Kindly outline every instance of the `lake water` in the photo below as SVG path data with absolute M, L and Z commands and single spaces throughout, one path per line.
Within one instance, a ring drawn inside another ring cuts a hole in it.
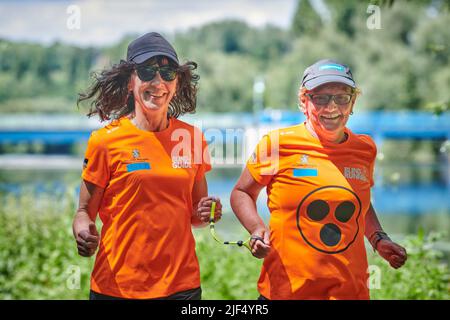
M 427 231 L 435 230 L 448 233 L 450 229 L 450 187 L 445 179 L 445 171 L 449 169 L 438 166 L 416 166 L 412 164 L 402 164 L 400 168 L 394 165 L 377 167 L 376 178 L 377 182 L 372 191 L 372 201 L 376 210 L 385 229 L 396 234 L 416 233 L 420 226 Z M 62 169 L 44 170 L 11 168 L 6 170 L 0 168 L 0 194 L 12 193 L 19 194 L 26 189 L 35 191 L 38 198 L 41 193 L 55 194 L 73 190 L 76 198 L 79 188 L 81 169 Z M 219 196 L 223 203 L 225 215 L 221 232 L 230 233 L 239 233 L 243 230 L 238 221 L 231 212 L 229 201 L 229 196 L 241 172 L 241 168 L 216 168 L 207 174 L 209 194 Z M 266 222 L 270 216 L 266 204 L 267 197 L 263 189 L 258 200 L 258 210 Z

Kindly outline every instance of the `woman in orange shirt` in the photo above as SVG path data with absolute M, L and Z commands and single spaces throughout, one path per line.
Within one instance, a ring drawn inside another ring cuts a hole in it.
M 254 236 L 262 237 L 264 241 L 252 240 L 253 255 L 264 260 L 258 284 L 261 299 L 369 299 L 368 278 L 368 266 L 364 241 L 365 235 L 376 251 L 395 268 L 401 267 L 407 259 L 406 250 L 389 239 L 380 224 L 370 199 L 370 189 L 373 185 L 373 171 L 377 147 L 369 136 L 353 134 L 346 126 L 349 117 L 352 113 L 358 91 L 351 72 L 347 66 L 332 60 L 320 60 L 305 70 L 299 92 L 300 109 L 306 116 L 306 121 L 298 125 L 273 131 L 262 138 L 231 194 L 231 205 L 236 215 L 247 230 Z M 256 200 L 263 187 L 267 187 L 268 205 L 271 214 L 269 227 L 265 226 L 256 209 Z
M 90 257 L 99 247 L 91 279 L 91 299 L 201 299 L 199 268 L 191 226 L 207 226 L 212 200 L 217 200 L 217 221 L 221 216 L 220 200 L 208 197 L 207 182 L 204 174 L 211 169 L 206 142 L 200 130 L 176 118 L 182 114 L 195 112 L 198 76 L 192 72 L 197 67 L 194 62 L 179 64 L 178 57 L 173 47 L 158 33 L 148 33 L 131 42 L 128 47 L 127 59 L 96 76 L 94 83 L 87 93 L 80 95 L 79 101 L 93 99 L 89 116 L 99 115 L 102 121 L 111 120 L 108 125 L 92 133 L 86 151 L 80 193 L 79 206 L 72 226 L 80 256 Z M 103 224 L 100 237 L 95 226 L 97 212 Z

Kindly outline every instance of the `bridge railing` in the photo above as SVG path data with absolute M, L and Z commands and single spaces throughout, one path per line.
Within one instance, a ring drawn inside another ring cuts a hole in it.
M 84 141 L 88 139 L 91 132 L 105 125 L 94 118 L 88 118 L 81 116 L 55 115 L 2 115 L 0 119 L 0 144 L 5 143 L 33 142 L 38 141 L 45 144 L 70 144 Z M 350 129 L 356 133 L 366 133 L 377 139 L 387 138 L 392 139 L 450 139 L 450 112 L 445 113 L 438 116 L 427 112 L 421 112 L 404 111 L 396 112 L 382 111 L 366 112 L 360 111 L 350 117 L 348 125 Z M 249 113 L 200 114 L 183 116 L 182 119 L 193 124 L 200 125 L 202 129 L 215 128 L 222 130 L 230 128 L 251 128 L 257 126 L 272 128 L 284 127 L 296 124 L 305 120 L 304 115 L 299 112 L 282 110 L 265 110 L 256 117 Z

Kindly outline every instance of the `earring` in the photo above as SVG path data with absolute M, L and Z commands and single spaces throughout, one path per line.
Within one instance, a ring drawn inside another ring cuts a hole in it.
M 351 110 L 350 115 L 353 115 L 353 111 L 352 112 Z

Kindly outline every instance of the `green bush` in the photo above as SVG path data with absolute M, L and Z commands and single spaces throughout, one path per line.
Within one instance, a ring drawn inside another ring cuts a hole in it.
M 411 235 L 406 237 L 401 243 L 406 249 L 408 254 L 408 259 L 406 263 L 402 268 L 395 270 L 390 267 L 387 262 L 382 259 L 377 255 L 373 254 L 369 257 L 370 264 L 378 267 L 380 277 L 380 288 L 371 290 L 371 299 L 405 299 L 412 300 L 433 299 L 446 300 L 450 299 L 450 273 L 448 265 L 442 262 L 443 258 L 443 253 L 433 248 L 437 241 L 444 236 L 441 234 L 432 232 L 426 237 L 421 229 L 416 236 Z
M 71 225 L 75 205 L 72 197 L 26 193 L 26 195 L 18 196 L 11 194 L 1 197 L 0 218 L 0 299 L 84 299 L 88 298 L 90 272 L 92 265 L 92 259 L 84 259 L 78 256 L 75 243 L 72 236 Z M 80 273 L 79 290 L 71 278 L 78 269 Z
M 249 299 L 254 300 L 259 296 L 256 287 L 259 276 L 262 260 L 255 259 L 246 248 L 242 247 L 222 245 L 214 241 L 207 228 L 200 230 L 196 230 L 195 234 L 197 242 L 196 248 L 200 266 L 203 299 L 223 299 L 227 300 L 242 299 Z
M 89 279 L 93 264 L 93 258 L 88 259 L 78 256 L 75 243 L 72 236 L 71 225 L 76 206 L 75 194 L 34 193 L 30 191 L 17 194 L 0 195 L 1 206 L 0 211 L 0 299 L 87 299 L 89 294 Z M 398 270 L 391 269 L 386 262 L 375 256 L 370 256 L 370 264 L 378 266 L 381 274 L 381 288 L 372 290 L 372 299 L 449 299 L 449 267 L 442 263 L 442 253 L 432 248 L 438 237 L 435 233 L 424 237 L 423 231 L 416 236 L 409 236 L 401 243 L 408 249 L 409 259 L 405 266 Z M 262 261 L 252 257 L 246 248 L 229 247 L 216 243 L 207 228 L 194 230 L 197 242 L 197 253 L 200 265 L 203 294 L 203 299 L 256 299 L 258 295 L 256 287 Z M 78 269 L 80 273 L 79 288 L 73 287 L 72 279 L 77 278 L 73 271 Z

